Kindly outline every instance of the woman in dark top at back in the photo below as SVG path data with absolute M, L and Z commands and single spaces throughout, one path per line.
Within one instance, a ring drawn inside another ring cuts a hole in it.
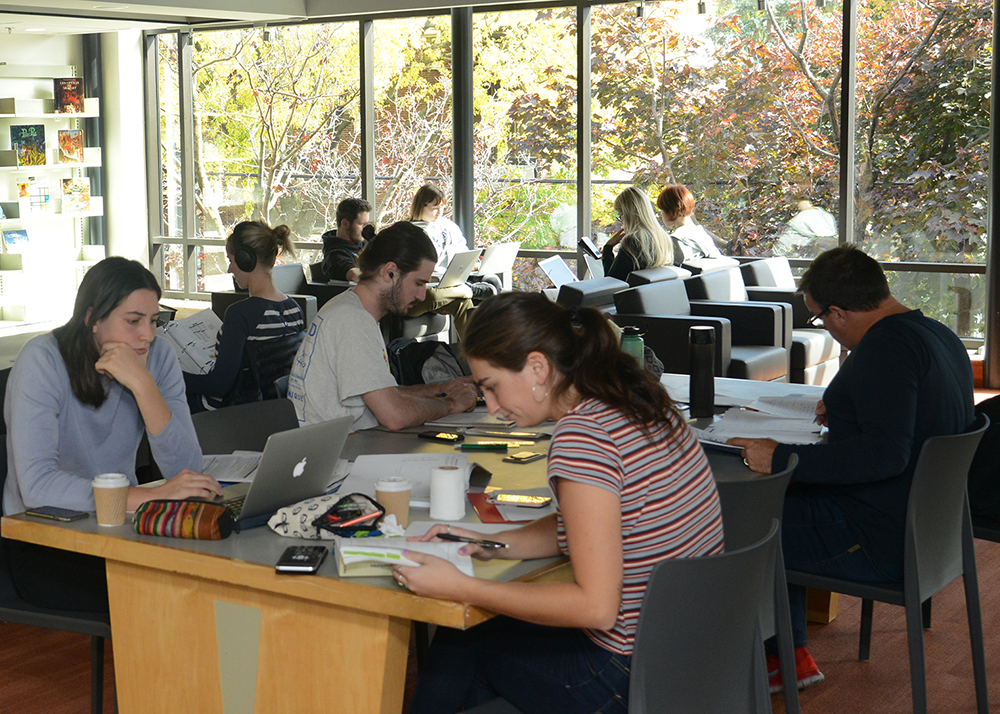
M 202 375 L 184 373 L 189 404 L 193 412 L 216 408 L 237 401 L 227 398 L 236 385 L 242 363 L 244 350 L 249 342 L 261 343 L 299 333 L 305 328 L 303 314 L 297 303 L 276 288 L 271 274 L 278 254 L 295 256 L 290 228 L 286 224 L 271 228 L 261 221 L 246 221 L 238 224 L 228 238 L 226 249 L 229 265 L 228 271 L 240 287 L 248 289 L 250 298 L 231 305 L 227 310 L 217 340 L 217 358 L 211 371 Z
M 671 265 L 673 261 L 672 241 L 656 219 L 651 200 L 641 190 L 630 185 L 615 198 L 614 207 L 622 222 L 622 228 L 613 235 L 602 249 L 605 276 L 626 280 L 629 274 L 635 270 Z M 616 256 L 613 251 L 615 245 L 620 246 Z

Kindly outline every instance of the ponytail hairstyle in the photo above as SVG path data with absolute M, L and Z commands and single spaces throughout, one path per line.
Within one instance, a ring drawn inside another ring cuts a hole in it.
M 357 260 L 360 271 L 360 281 L 364 282 L 373 278 L 381 267 L 392 261 L 404 275 L 420 268 L 422 261 L 427 260 L 433 263 L 437 263 L 437 252 L 432 242 L 423 229 L 409 222 L 402 221 L 393 224 L 379 233 L 366 244 L 359 254 Z
M 257 256 L 253 266 L 247 270 L 238 260 L 236 265 L 246 272 L 251 272 L 257 265 L 261 265 L 267 270 L 273 268 L 278 254 L 296 256 L 289 226 L 282 224 L 272 229 L 264 221 L 242 221 L 234 227 L 227 240 L 226 250 L 235 257 L 242 248 Z
M 475 310 L 468 326 L 463 346 L 465 357 L 484 360 L 495 367 L 515 372 L 523 370 L 531 351 L 545 355 L 557 375 L 549 391 L 556 401 L 572 386 L 582 398 L 596 398 L 619 411 L 648 437 L 659 423 L 674 424 L 669 433 L 674 435 L 683 423 L 667 393 L 656 379 L 633 358 L 622 351 L 614 332 L 603 315 L 592 308 L 565 308 L 539 293 L 509 292 L 492 297 Z
M 433 184 L 426 183 L 417 190 L 412 200 L 409 220 L 414 221 L 421 220 L 421 214 L 426 207 L 437 203 L 443 203 L 445 200 L 445 194 Z
M 673 248 L 672 241 L 657 219 L 648 196 L 635 186 L 629 186 L 618 195 L 614 202 L 614 209 L 621 218 L 624 235 L 620 249 L 632 255 L 640 268 L 650 268 L 673 264 Z
M 93 331 L 94 324 L 107 317 L 136 290 L 152 290 L 160 299 L 161 291 L 153 274 L 138 262 L 120 257 L 108 257 L 89 269 L 81 282 L 75 302 L 72 316 L 66 324 L 52 331 L 64 361 L 73 393 L 81 402 L 96 408 L 101 406 L 106 398 L 104 383 L 95 366 L 100 357 Z

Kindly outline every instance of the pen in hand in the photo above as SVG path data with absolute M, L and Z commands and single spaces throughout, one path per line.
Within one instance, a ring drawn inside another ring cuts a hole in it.
M 441 540 L 465 543 L 478 545 L 484 548 L 492 549 L 509 548 L 508 544 L 490 540 L 470 538 L 448 533 L 440 533 L 435 536 Z

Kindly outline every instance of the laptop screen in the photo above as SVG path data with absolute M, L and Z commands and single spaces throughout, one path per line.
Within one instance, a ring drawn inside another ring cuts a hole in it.
M 565 284 L 579 280 L 561 256 L 555 256 L 539 261 L 539 266 L 556 287 L 560 287 Z

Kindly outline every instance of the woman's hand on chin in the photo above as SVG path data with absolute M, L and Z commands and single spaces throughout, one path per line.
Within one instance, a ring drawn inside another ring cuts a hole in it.
M 148 353 L 148 346 L 142 355 L 125 343 L 108 342 L 101 345 L 101 355 L 95 365 L 95 369 L 100 373 L 118 382 L 133 391 L 142 381 L 151 377 L 146 365 Z

